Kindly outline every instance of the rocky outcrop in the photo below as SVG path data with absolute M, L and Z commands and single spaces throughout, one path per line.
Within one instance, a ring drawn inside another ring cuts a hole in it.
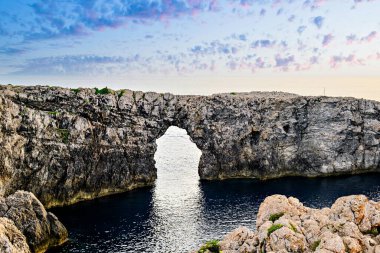
M 30 253 L 30 250 L 25 237 L 18 229 L 11 220 L 10 220 L 6 218 L 0 218 L 0 252 L 7 253 Z
M 357 253 L 361 252 L 370 253 L 380 253 L 380 202 L 369 201 L 364 195 L 356 195 L 338 198 L 331 208 L 315 209 L 309 208 L 303 205 L 298 199 L 291 197 L 288 198 L 282 195 L 274 195 L 266 198 L 260 207 L 257 215 L 256 230 L 252 231 L 245 227 L 238 228 L 227 235 L 219 244 L 220 249 L 223 253 L 227 253 L 294 252 L 343 253 L 347 252 L 352 253 Z
M 5 198 L 0 197 L 0 249 L 5 249 L 1 252 L 31 252 L 36 253 L 41 252 L 45 252 L 48 248 L 60 245 L 66 241 L 68 237 L 68 234 L 66 229 L 53 213 L 47 212 L 41 203 L 32 193 L 23 191 L 17 191 L 17 192 Z
M 67 89 L 55 87 L 40 87 L 0 86 L 0 176 L 0 194 L 7 195 L 19 189 L 33 192 L 47 207 L 69 204 L 82 200 L 124 191 L 142 186 L 152 185 L 156 177 L 154 154 L 156 150 L 155 140 L 164 134 L 167 128 L 173 125 L 186 129 L 192 140 L 202 152 L 199 167 L 199 174 L 202 179 L 221 179 L 237 177 L 253 177 L 261 179 L 285 176 L 319 176 L 380 171 L 380 102 L 352 98 L 306 97 L 283 93 L 262 93 L 220 94 L 209 96 L 183 96 L 126 90 L 118 91 L 87 89 Z

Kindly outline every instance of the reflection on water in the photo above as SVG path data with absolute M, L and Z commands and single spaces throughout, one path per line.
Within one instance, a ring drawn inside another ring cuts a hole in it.
M 157 141 L 158 149 L 155 157 L 158 176 L 155 187 L 140 189 L 117 195 L 80 203 L 70 206 L 52 210 L 66 226 L 70 233 L 70 242 L 64 246 L 51 252 L 185 252 L 196 247 L 207 239 L 221 238 L 224 234 L 240 225 L 244 225 L 254 229 L 256 213 L 260 203 L 267 196 L 273 194 L 283 194 L 297 197 L 307 205 L 314 207 L 322 207 L 331 205 L 337 197 L 352 194 L 365 194 L 376 200 L 380 200 L 380 174 L 373 174 L 339 177 L 309 179 L 303 178 L 286 178 L 266 181 L 248 180 L 230 180 L 211 182 L 200 182 L 197 172 L 198 161 L 201 153 L 189 139 L 185 131 L 171 126 L 164 136 Z
M 157 172 L 157 179 L 153 193 L 151 217 L 153 232 L 152 236 L 154 243 L 153 251 L 158 252 L 177 252 L 184 246 L 188 247 L 194 243 L 194 236 L 200 237 L 198 233 L 202 210 L 202 202 L 203 198 L 199 186 L 199 179 L 197 168 L 201 152 L 190 140 L 185 130 L 174 127 L 170 127 L 163 137 L 157 140 L 158 148 L 155 157 Z

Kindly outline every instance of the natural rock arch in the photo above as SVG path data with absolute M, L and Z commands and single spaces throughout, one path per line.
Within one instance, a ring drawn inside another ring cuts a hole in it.
M 33 191 L 47 207 L 67 204 L 153 184 L 156 177 L 156 171 L 154 166 L 155 140 L 172 125 L 185 129 L 193 141 L 202 152 L 199 167 L 201 179 L 220 179 L 238 177 L 253 177 L 263 179 L 285 176 L 322 176 L 334 174 L 356 173 L 380 170 L 380 102 L 350 98 L 306 97 L 283 93 L 263 93 L 221 94 L 209 96 L 183 96 L 126 90 L 122 91 L 111 91 L 107 94 L 96 94 L 94 89 L 73 90 L 55 87 L 40 87 L 0 86 L 0 194 L 7 195 L 19 189 Z
M 199 163 L 202 152 L 193 141 L 185 129 L 174 126 L 170 126 L 163 135 L 156 139 L 156 143 L 157 147 L 154 156 L 155 162 L 155 166 L 157 173 L 157 179 L 161 174 L 164 177 L 172 177 L 174 174 L 180 184 L 178 177 L 184 179 L 184 175 L 194 177 L 193 182 L 197 182 L 200 177 L 195 177 L 195 174 L 199 175 Z M 187 171 L 189 169 L 193 170 L 191 172 Z M 185 178 L 186 182 L 189 178 Z M 164 182 L 165 178 L 163 178 Z

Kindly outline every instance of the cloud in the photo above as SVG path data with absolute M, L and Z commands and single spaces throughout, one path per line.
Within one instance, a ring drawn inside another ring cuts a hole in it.
M 6 34 L 10 32 L 5 27 L 12 27 L 11 30 L 21 36 L 24 41 L 39 40 L 69 36 L 79 36 L 86 35 L 95 31 L 99 31 L 109 28 L 116 28 L 127 25 L 129 23 L 143 23 L 157 21 L 165 21 L 186 15 L 191 16 L 199 12 L 216 11 L 217 0 L 175 0 L 171 1 L 163 0 L 96 0 L 92 1 L 80 0 L 61 1 L 49 0 L 31 0 L 30 4 L 22 11 L 7 9 L 6 5 L 1 6 L 0 12 L 12 12 L 7 16 L 3 16 L 5 24 L 0 28 L 0 34 Z M 15 19 L 19 24 L 14 24 Z
M 245 34 L 241 34 L 240 33 L 239 38 L 241 41 L 246 41 L 247 40 L 247 36 Z
M 332 56 L 330 59 L 330 63 L 329 63 L 331 68 L 335 68 L 339 67 L 342 63 L 348 63 L 354 65 L 364 65 L 364 63 L 362 59 L 358 59 L 354 54 L 351 54 L 347 56 L 338 55 Z
M 291 15 L 288 19 L 289 22 L 293 22 L 295 18 L 295 15 Z
M 330 44 L 334 38 L 335 37 L 331 34 L 326 34 L 328 35 L 324 35 L 323 39 L 322 44 L 324 47 Z
M 259 69 L 265 68 L 265 64 L 264 60 L 260 57 L 258 57 L 255 61 L 255 67 L 257 68 L 261 68 Z
M 346 37 L 347 44 L 351 44 L 357 40 L 357 36 L 353 34 L 351 34 L 347 36 Z
M 359 43 L 369 43 L 376 39 L 378 35 L 379 34 L 375 31 L 372 31 L 367 35 L 359 38 L 357 35 L 351 34 L 347 36 L 346 37 L 347 44 L 353 44 L 354 42 Z
M 316 16 L 318 17 L 315 17 L 312 19 L 312 23 L 317 26 L 317 27 L 319 30 L 322 26 L 324 22 L 324 17 L 320 16 Z
M 95 74 L 110 74 L 112 73 L 121 66 L 126 67 L 134 63 L 137 63 L 141 60 L 139 55 L 135 55 L 127 58 L 123 57 L 95 56 L 97 55 L 66 55 L 64 56 L 35 58 L 27 60 L 25 64 L 14 66 L 19 69 L 19 70 L 12 74 L 29 75 L 38 75 L 42 74 L 47 75 L 79 75 L 92 73 Z
M 310 56 L 309 63 L 312 65 L 320 63 L 319 62 L 319 58 L 316 56 L 312 56 L 311 58 Z
M 304 0 L 303 6 L 306 7 L 310 7 L 311 11 L 312 10 L 316 9 L 322 6 L 326 1 L 327 0 L 306 0 L 305 2 Z
M 9 55 L 7 56 L 19 55 L 25 53 L 26 50 L 25 49 L 21 49 L 9 47 L 4 47 L 6 48 L 0 48 L 0 54 Z
M 252 48 L 260 48 L 258 47 L 265 48 L 269 48 L 275 45 L 276 43 L 277 42 L 273 40 L 263 39 L 261 40 L 257 40 L 252 42 L 251 45 Z
M 306 26 L 299 26 L 297 29 L 298 34 L 302 34 L 306 28 Z
M 212 56 L 219 55 L 223 56 L 232 54 L 236 54 L 239 51 L 240 47 L 239 45 L 234 45 L 227 43 L 223 43 L 218 40 L 213 40 L 215 41 L 208 42 L 204 42 L 203 45 L 196 45 L 189 49 L 190 52 L 196 56 Z M 230 37 L 234 37 L 236 36 L 232 36 Z
M 281 57 L 280 55 L 276 55 L 275 58 L 276 65 L 275 66 L 280 68 L 285 71 L 287 70 L 291 63 L 295 62 L 295 57 L 293 55 L 285 57 Z
M 377 32 L 375 31 L 373 31 L 368 34 L 368 35 L 361 38 L 361 41 L 370 42 L 374 40 L 377 36 Z

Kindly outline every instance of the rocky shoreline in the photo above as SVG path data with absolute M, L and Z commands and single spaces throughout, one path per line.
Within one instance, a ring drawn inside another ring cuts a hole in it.
M 380 253 L 380 202 L 371 201 L 365 195 L 355 195 L 338 198 L 330 208 L 315 209 L 304 206 L 298 199 L 281 195 L 273 195 L 266 198 L 261 204 L 257 215 L 256 230 L 251 230 L 245 227 L 240 227 L 225 236 L 221 242 L 213 241 L 209 242 L 196 252 L 205 253 L 221 252 L 228 253 L 296 252 L 341 253 Z
M 52 247 L 58 246 L 64 243 L 68 240 L 68 233 L 66 229 L 53 213 L 47 212 L 42 204 L 32 193 L 23 191 L 17 191 L 17 192 L 5 198 L 0 196 L 0 252 L 9 253 L 41 253 Z
M 61 206 L 154 184 L 156 177 L 154 154 L 157 147 L 155 140 L 163 135 L 168 127 L 173 125 L 185 129 L 193 141 L 202 152 L 199 164 L 199 174 L 202 180 L 215 180 L 231 178 L 252 178 L 265 179 L 286 176 L 304 176 L 309 177 L 359 173 L 380 171 L 380 102 L 353 98 L 307 97 L 278 92 L 261 92 L 218 94 L 210 96 L 186 96 L 126 90 L 113 91 L 109 89 L 70 89 L 57 87 L 0 85 L 0 176 L 0 195 L 6 196 L 18 190 L 32 191 L 46 207 Z

